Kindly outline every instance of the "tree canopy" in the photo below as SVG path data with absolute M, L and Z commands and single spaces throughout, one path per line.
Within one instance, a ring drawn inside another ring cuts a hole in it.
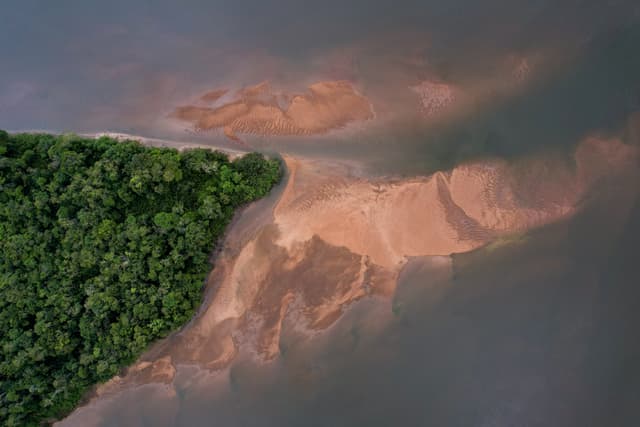
M 200 301 L 205 278 L 211 267 L 208 260 L 215 243 L 239 206 L 267 194 L 281 176 L 280 162 L 253 152 L 231 162 L 225 154 L 202 149 L 181 152 L 165 148 L 150 148 L 133 141 L 120 142 L 110 138 L 89 139 L 72 135 L 10 134 L 0 130 L 0 348 L 0 425 L 34 425 L 70 412 L 89 387 L 110 378 L 144 351 L 153 340 L 159 339 L 189 320 Z

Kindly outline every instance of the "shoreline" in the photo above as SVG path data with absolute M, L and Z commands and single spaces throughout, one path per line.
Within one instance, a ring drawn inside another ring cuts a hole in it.
M 137 141 L 146 146 L 164 148 L 172 148 L 180 150 L 200 148 L 223 152 L 229 156 L 230 160 L 252 152 L 249 150 L 228 148 L 220 145 L 208 144 L 168 139 L 147 137 L 142 135 L 137 135 L 119 132 L 105 131 L 83 132 L 78 133 L 41 129 L 23 129 L 19 130 L 6 130 L 9 134 L 32 133 L 58 135 L 63 135 L 68 133 L 75 134 L 82 137 L 92 138 L 109 137 L 119 141 L 130 140 Z
M 76 406 L 61 418 L 45 420 L 52 425 L 58 425 L 80 409 L 94 405 L 97 399 L 118 394 L 129 388 L 136 388 L 148 385 L 163 385 L 168 388 L 172 384 L 176 367 L 171 362 L 171 358 L 161 357 L 155 357 L 156 353 L 160 352 L 195 321 L 199 318 L 214 297 L 216 289 L 209 280 L 216 267 L 216 261 L 226 249 L 225 243 L 230 233 L 246 211 L 258 203 L 268 199 L 275 204 L 278 200 L 272 201 L 271 191 L 264 197 L 241 206 L 235 211 L 233 216 L 224 227 L 224 231 L 214 243 L 209 253 L 208 260 L 210 266 L 203 280 L 201 300 L 195 312 L 189 320 L 163 338 L 151 343 L 147 349 L 132 363 L 121 367 L 119 372 L 104 383 L 94 384 L 88 388 Z M 7 134 L 34 134 L 60 136 L 68 134 L 80 137 L 96 139 L 103 137 L 109 137 L 119 142 L 132 141 L 146 147 L 171 148 L 180 151 L 199 148 L 223 153 L 232 161 L 252 152 L 248 150 L 237 150 L 215 145 L 148 137 L 116 132 L 64 132 L 41 129 L 24 129 L 20 130 L 7 130 Z M 279 158 L 283 171 L 282 179 L 272 190 L 278 191 L 285 187 L 288 174 L 285 163 L 279 153 L 274 153 L 266 157 Z M 164 362 L 171 373 L 167 375 L 161 374 L 157 376 L 157 362 Z M 128 377 L 133 374 L 143 376 L 148 373 L 152 375 L 140 381 L 128 381 Z M 152 372 L 145 372 L 149 366 Z M 166 376 L 171 381 L 164 381 Z
M 530 159 L 525 170 L 538 172 L 521 176 L 513 165 L 495 160 L 460 165 L 452 170 L 406 180 L 370 179 L 351 175 L 343 163 L 281 154 L 285 174 L 273 199 L 268 198 L 269 214 L 255 223 L 247 212 L 258 201 L 246 206 L 228 225 L 219 247 L 216 263 L 208 275 L 202 303 L 195 316 L 180 329 L 151 348 L 123 373 L 74 410 L 91 405 L 103 394 L 117 394 L 130 387 L 156 382 L 171 383 L 174 378 L 154 375 L 157 361 L 161 369 L 165 362 L 176 368 L 195 365 L 203 370 L 221 372 L 243 354 L 256 354 L 255 359 L 270 362 L 279 356 L 279 340 L 285 319 L 291 315 L 306 325 L 303 329 L 313 335 L 330 330 L 357 300 L 378 295 L 392 301 L 404 266 L 412 257 L 439 256 L 469 252 L 488 243 L 571 217 L 580 210 L 578 195 L 590 192 L 599 178 L 633 166 L 632 159 L 638 153 L 616 140 L 586 138 L 575 151 L 578 170 L 560 174 L 532 189 L 531 185 L 546 168 L 543 159 Z M 406 224 L 387 236 L 391 223 Z M 518 199 L 526 188 L 532 198 Z M 420 224 L 432 226 L 417 231 L 414 226 Z M 350 227 L 336 227 L 346 221 Z

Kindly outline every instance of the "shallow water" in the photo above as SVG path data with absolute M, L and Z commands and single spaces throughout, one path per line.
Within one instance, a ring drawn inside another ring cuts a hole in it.
M 640 376 L 631 359 L 640 352 L 640 342 L 633 331 L 639 317 L 635 308 L 640 298 L 636 286 L 640 277 L 633 255 L 640 233 L 640 208 L 637 197 L 610 196 L 569 222 L 553 225 L 503 245 L 495 245 L 455 257 L 429 257 L 413 259 L 404 271 L 394 301 L 371 299 L 357 303 L 328 333 L 309 339 L 289 327 L 282 340 L 282 356 L 266 366 L 245 358 L 213 377 L 187 369 L 175 379 L 176 394 L 146 386 L 120 395 L 78 412 L 68 425 L 80 425 L 95 416 L 101 426 L 173 425 L 180 426 L 230 425 L 251 426 L 307 425 L 311 426 L 396 425 L 502 426 L 507 425 L 634 425 L 638 415 L 635 397 L 640 393 Z M 613 201 L 620 208 L 614 213 L 609 207 Z
M 379 120 L 303 141 L 295 137 L 246 137 L 252 148 L 359 163 L 372 175 L 422 175 L 449 168 L 470 159 L 496 156 L 514 161 L 542 153 L 561 159 L 588 134 L 621 135 L 629 144 L 639 144 L 639 131 L 627 126 L 630 115 L 640 109 L 640 7 L 633 1 L 428 1 L 394 2 L 357 0 L 350 2 L 251 1 L 179 2 L 111 1 L 99 5 L 70 0 L 47 3 L 21 0 L 4 2 L 0 19 L 0 128 L 121 132 L 234 146 L 219 133 L 193 134 L 167 123 L 167 115 L 177 106 L 216 87 L 249 85 L 265 80 L 300 91 L 316 80 L 349 79 L 371 98 Z M 394 298 L 366 298 L 352 305 L 329 331 L 310 337 L 297 329 L 294 318 L 285 321 L 278 358 L 267 364 L 258 363 L 244 353 L 226 370 L 208 374 L 195 366 L 181 366 L 172 387 L 153 384 L 127 390 L 79 409 L 61 425 L 132 426 L 324 426 L 329 425 L 566 426 L 637 425 L 640 388 L 638 321 L 640 268 L 637 264 L 640 220 L 638 183 L 605 182 L 577 217 L 466 254 L 412 259 L 403 271 Z M 426 77 L 445 80 L 473 90 L 468 107 L 445 120 L 430 121 L 406 107 L 412 99 L 407 87 Z M 506 90 L 501 85 L 505 57 L 544 58 L 525 87 Z M 250 208 L 230 230 L 231 252 L 267 218 L 277 195 Z
M 173 2 L 115 1 L 93 6 L 76 0 L 63 0 L 54 6 L 28 1 L 7 1 L 0 16 L 0 56 L 7 58 L 0 69 L 0 128 L 87 132 L 111 130 L 156 137 L 199 139 L 215 144 L 232 144 L 220 133 L 197 135 L 185 132 L 186 125 L 167 125 L 167 115 L 180 104 L 213 88 L 256 84 L 264 80 L 299 91 L 317 80 L 352 79 L 372 100 L 383 123 L 367 127 L 364 132 L 340 133 L 301 143 L 299 138 L 247 138 L 255 148 L 348 158 L 370 163 L 374 172 L 419 174 L 450 167 L 465 159 L 490 154 L 509 156 L 525 154 L 541 147 L 555 148 L 574 145 L 586 132 L 617 129 L 640 104 L 640 60 L 635 53 L 640 35 L 640 8 L 634 1 L 508 1 L 494 0 L 480 4 L 466 0 L 403 2 L 401 7 L 390 1 L 322 2 L 298 2 L 289 0 L 193 2 L 183 6 Z M 429 125 L 402 103 L 412 99 L 407 87 L 428 76 L 475 88 L 471 107 L 455 119 Z M 501 68 L 508 57 L 542 58 L 543 62 L 531 70 L 532 81 L 514 95 L 494 87 L 506 78 Z

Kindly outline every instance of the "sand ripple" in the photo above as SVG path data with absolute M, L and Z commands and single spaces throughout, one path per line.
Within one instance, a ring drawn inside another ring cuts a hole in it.
M 237 140 L 241 134 L 265 135 L 307 135 L 322 134 L 332 130 L 341 128 L 352 122 L 368 120 L 374 116 L 368 100 L 356 92 L 352 85 L 345 81 L 325 81 L 312 84 L 304 94 L 277 93 L 273 91 L 270 85 L 266 82 L 239 90 L 235 99 L 216 108 L 191 105 L 177 108 L 172 115 L 175 118 L 191 123 L 196 130 L 202 131 L 222 129 L 227 137 Z M 200 98 L 208 102 L 217 100 L 227 92 L 223 90 L 215 90 L 204 95 Z
M 340 317 L 346 307 L 359 299 L 374 295 L 388 297 L 394 294 L 398 276 L 411 257 L 460 253 L 554 221 L 562 220 L 577 212 L 584 200 L 604 179 L 632 172 L 637 180 L 639 167 L 637 147 L 615 140 L 591 138 L 578 145 L 572 162 L 553 163 L 548 157 L 508 163 L 502 160 L 489 160 L 461 165 L 450 171 L 436 173 L 428 177 L 398 180 L 373 180 L 356 177 L 343 167 L 305 159 L 285 157 L 290 174 L 286 188 L 274 208 L 272 221 L 259 228 L 254 237 L 239 247 L 221 254 L 209 283 L 216 289 L 210 305 L 180 334 L 160 344 L 131 369 L 128 376 L 117 381 L 118 387 L 129 382 L 138 383 L 142 380 L 169 382 L 178 364 L 193 364 L 214 370 L 226 367 L 243 347 L 265 361 L 278 357 L 282 326 L 288 323 L 311 333 L 328 328 Z

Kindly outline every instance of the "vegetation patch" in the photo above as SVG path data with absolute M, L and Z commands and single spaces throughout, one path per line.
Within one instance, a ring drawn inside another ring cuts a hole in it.
M 281 176 L 280 162 L 253 152 L 231 162 L 225 154 L 202 149 L 179 152 L 173 149 L 145 147 L 134 141 L 121 142 L 105 137 L 97 139 L 41 134 L 10 134 L 0 132 L 0 425 L 34 425 L 69 413 L 92 385 L 110 379 L 124 366 L 133 362 L 151 343 L 187 322 L 200 302 L 205 278 L 211 267 L 208 258 L 215 243 L 239 206 L 266 195 Z

